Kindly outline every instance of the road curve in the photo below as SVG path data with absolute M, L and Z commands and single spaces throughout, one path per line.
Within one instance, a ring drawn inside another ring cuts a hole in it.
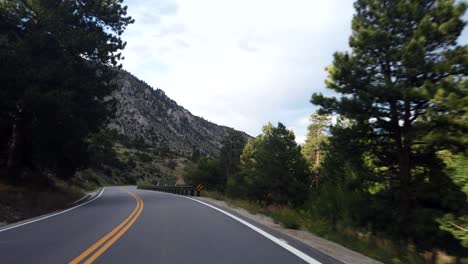
M 99 198 L 69 211 L 28 224 L 6 230 L 0 228 L 0 263 L 162 263 L 172 264 L 187 263 L 275 263 L 279 264 L 312 263 L 342 263 L 304 244 L 230 212 L 221 212 L 207 205 L 179 196 L 158 192 L 138 190 L 134 187 L 107 187 Z M 278 238 L 282 243 L 288 241 L 285 247 L 271 241 Z

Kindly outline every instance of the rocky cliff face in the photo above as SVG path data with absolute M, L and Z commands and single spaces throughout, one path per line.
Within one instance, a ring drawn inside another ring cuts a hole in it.
M 193 115 L 187 110 L 166 96 L 164 92 L 160 89 L 155 90 L 147 84 L 129 73 L 124 71 L 119 71 L 116 81 L 119 88 L 114 92 L 113 97 L 117 99 L 117 110 L 115 119 L 110 122 L 109 127 L 115 129 L 120 133 L 125 135 L 133 139 L 141 140 L 155 148 L 168 149 L 183 156 L 190 156 L 197 150 L 203 154 L 210 154 L 215 155 L 219 154 L 223 139 L 232 128 L 220 126 Z

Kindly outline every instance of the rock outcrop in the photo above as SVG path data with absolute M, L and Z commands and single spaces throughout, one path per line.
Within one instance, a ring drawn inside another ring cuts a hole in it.
M 224 138 L 232 128 L 215 124 L 201 118 L 193 115 L 187 110 L 165 95 L 164 91 L 160 89 L 155 90 L 147 84 L 126 71 L 119 71 L 116 81 L 118 88 L 112 96 L 117 99 L 117 109 L 116 116 L 109 125 L 110 128 L 115 129 L 120 133 L 125 135 L 134 140 L 142 140 L 154 148 L 167 149 L 173 152 L 187 157 L 191 155 L 196 151 L 202 154 L 218 155 Z

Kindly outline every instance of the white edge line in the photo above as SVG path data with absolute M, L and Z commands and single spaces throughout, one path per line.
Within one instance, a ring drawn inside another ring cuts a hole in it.
M 23 226 L 29 224 L 46 219 L 52 217 L 62 214 L 75 209 L 79 207 L 83 206 L 97 199 L 103 194 L 105 187 L 104 187 L 96 197 L 86 202 L 67 209 L 65 210 L 50 214 L 47 215 L 30 221 L 25 222 L 15 225 L 1 229 L 0 227 L 0 233 L 8 230 Z
M 243 220 L 238 217 L 231 214 L 223 210 L 209 204 L 190 197 L 184 197 L 186 198 L 197 202 L 203 204 L 224 214 L 234 219 L 243 224 L 267 238 L 290 252 L 308 263 L 313 264 L 321 264 L 321 262 L 319 262 L 301 251 L 293 247 L 288 244 L 283 240 L 279 239 L 257 227 Z
M 193 198 L 169 193 L 161 192 L 162 193 L 188 199 L 202 204 L 220 212 L 226 215 L 243 224 L 253 230 L 262 235 L 270 240 L 306 262 L 310 264 L 323 264 L 299 250 L 293 247 L 281 239 L 279 239 L 263 230 L 234 215 L 207 203 L 201 201 Z

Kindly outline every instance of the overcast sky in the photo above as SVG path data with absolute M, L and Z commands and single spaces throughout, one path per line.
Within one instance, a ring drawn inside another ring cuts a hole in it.
M 297 142 L 304 142 L 309 116 L 316 108 L 308 102 L 313 92 L 327 92 L 324 83 L 326 76 L 325 67 L 331 63 L 333 52 L 347 50 L 353 11 L 352 0 L 330 0 L 322 1 L 300 0 L 279 1 L 275 0 L 238 0 L 234 1 L 208 0 L 126 0 L 128 13 L 137 21 L 125 31 L 124 38 L 128 43 L 124 53 L 123 67 L 155 88 L 161 88 L 171 98 L 194 114 L 216 123 L 232 127 L 255 136 L 261 133 L 262 126 L 268 122 L 276 123 L 280 121 L 295 132 Z M 465 29 L 461 43 L 467 43 L 468 37 Z

